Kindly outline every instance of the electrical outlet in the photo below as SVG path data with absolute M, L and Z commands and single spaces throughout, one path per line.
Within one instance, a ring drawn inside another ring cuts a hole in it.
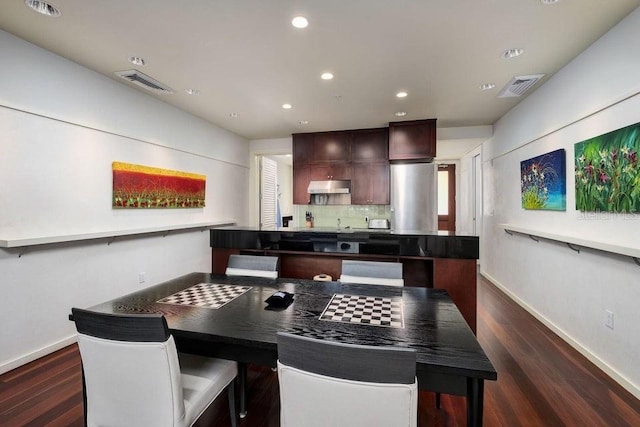
M 139 284 L 145 283 L 146 281 L 146 273 L 144 272 L 140 272 L 139 275 Z
M 612 311 L 608 310 L 606 310 L 606 313 L 605 326 L 613 330 L 614 328 L 614 314 Z

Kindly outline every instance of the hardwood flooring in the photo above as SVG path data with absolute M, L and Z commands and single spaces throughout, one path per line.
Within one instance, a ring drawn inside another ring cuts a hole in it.
M 478 336 L 480 343 L 498 371 L 498 381 L 485 382 L 484 425 L 489 427 L 546 426 L 640 426 L 640 401 L 614 382 L 587 360 L 483 278 L 478 278 Z M 81 426 L 83 421 L 80 359 L 77 346 L 73 345 L 0 376 L 0 426 Z M 239 422 L 240 427 L 271 427 L 279 424 L 279 405 L 277 375 L 268 368 L 250 367 L 248 374 L 249 387 L 248 416 Z M 465 398 L 442 395 L 442 409 L 436 409 L 434 393 L 420 392 L 419 405 L 419 426 L 464 426 L 466 422 Z M 230 426 L 226 397 L 222 395 L 207 411 L 195 426 Z

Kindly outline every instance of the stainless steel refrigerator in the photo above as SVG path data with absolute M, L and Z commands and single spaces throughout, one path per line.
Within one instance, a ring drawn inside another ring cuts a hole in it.
M 431 232 L 438 230 L 437 188 L 437 163 L 412 163 L 410 164 L 392 164 L 390 167 L 391 229 L 399 231 L 415 230 Z

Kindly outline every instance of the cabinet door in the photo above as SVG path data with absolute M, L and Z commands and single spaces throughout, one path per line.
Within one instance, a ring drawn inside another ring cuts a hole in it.
M 386 127 L 381 129 L 376 129 L 358 130 L 352 132 L 351 147 L 351 158 L 353 162 L 369 162 L 388 161 L 389 132 Z
M 389 160 L 432 160 L 436 155 L 436 119 L 429 119 L 427 120 L 422 120 L 403 122 L 393 122 L 389 124 Z
M 308 187 L 310 179 L 310 165 L 296 165 L 293 169 L 293 204 L 297 204 L 306 205 L 310 203 L 310 196 L 308 192 Z
M 314 154 L 313 149 L 314 133 L 308 133 L 306 134 L 293 134 L 292 137 L 293 144 L 292 147 L 293 161 L 294 165 L 301 165 L 308 164 L 311 160 Z
M 370 197 L 370 203 L 378 205 L 388 205 L 390 202 L 390 189 L 389 185 L 390 177 L 389 165 L 385 163 L 374 163 L 369 165 Z
M 382 163 L 374 163 L 370 164 L 364 163 L 354 163 L 352 167 L 352 204 L 358 205 L 375 204 L 385 205 L 389 203 L 389 168 L 388 164 Z
M 310 174 L 311 180 L 347 180 L 351 179 L 351 169 L 350 165 L 344 162 L 333 162 L 335 163 L 314 164 L 310 166 L 311 170 Z
M 367 204 L 370 198 L 369 169 L 367 164 L 356 164 L 358 163 L 352 165 L 352 179 L 351 183 L 352 185 L 351 192 L 352 190 L 351 200 L 353 205 L 362 205 Z
M 324 162 L 339 161 L 346 162 L 350 161 L 349 136 L 347 132 L 327 132 L 325 133 L 316 133 L 314 136 L 314 155 L 310 162 Z

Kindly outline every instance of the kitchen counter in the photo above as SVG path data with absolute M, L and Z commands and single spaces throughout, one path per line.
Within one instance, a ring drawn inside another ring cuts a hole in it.
M 416 230 L 342 229 L 332 228 L 286 228 L 262 230 L 257 228 L 232 226 L 210 229 L 210 245 L 212 249 L 212 273 L 224 275 L 230 254 L 240 254 L 278 256 L 279 261 L 279 277 L 306 279 L 311 279 L 318 274 L 328 274 L 336 281 L 340 276 L 343 259 L 352 259 L 402 263 L 404 286 L 413 286 L 445 289 L 459 308 L 472 330 L 476 329 L 476 288 L 477 270 L 476 261 L 479 255 L 479 241 L 477 236 L 462 236 L 447 232 L 432 232 Z
M 362 229 L 340 228 L 284 228 L 264 229 L 234 226 L 211 229 L 211 248 L 276 250 L 309 252 L 389 255 L 411 257 L 449 258 L 464 259 L 479 259 L 479 244 L 478 237 L 461 235 L 446 231 L 433 232 L 417 230 Z

